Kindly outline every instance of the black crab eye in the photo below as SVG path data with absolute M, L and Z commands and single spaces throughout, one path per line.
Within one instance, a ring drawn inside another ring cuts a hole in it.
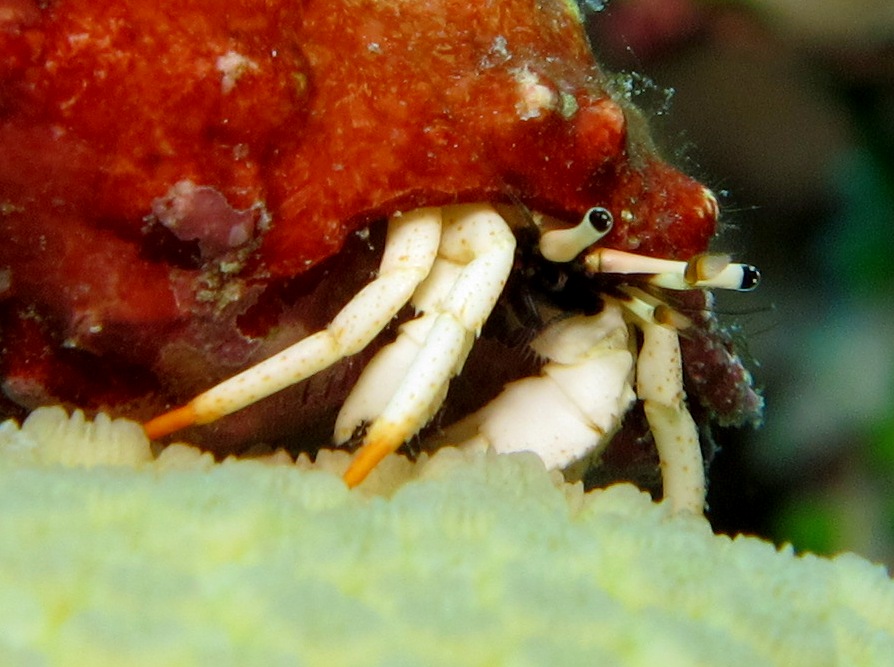
M 592 226 L 595 231 L 602 235 L 606 234 L 612 229 L 614 220 L 610 211 L 602 207 L 592 207 L 584 214 L 583 219 Z
M 751 265 L 743 265 L 742 270 L 742 278 L 738 289 L 741 291 L 752 291 L 757 287 L 760 281 L 760 271 L 755 267 Z

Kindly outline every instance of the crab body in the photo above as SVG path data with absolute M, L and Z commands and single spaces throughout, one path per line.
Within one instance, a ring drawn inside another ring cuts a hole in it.
M 392 271 L 380 260 L 382 228 L 378 221 L 419 210 L 467 203 L 521 210 L 549 221 L 575 221 L 596 205 L 616 222 L 593 246 L 683 261 L 705 251 L 716 224 L 716 202 L 704 188 L 657 157 L 634 109 L 617 94 L 593 60 L 575 5 L 562 0 L 462 2 L 240 0 L 222 9 L 212 0 L 152 4 L 131 0 L 15 0 L 0 15 L 0 309 L 3 386 L 8 411 L 59 402 L 146 418 L 324 329 L 331 362 L 307 373 L 305 383 L 191 436 L 235 451 L 258 439 L 274 440 L 333 416 L 384 339 L 377 335 L 408 302 L 421 312 L 433 309 L 416 288 L 452 290 L 457 276 L 437 282 L 428 271 L 454 260 L 424 259 L 415 278 L 400 267 L 395 288 L 381 288 L 389 307 L 355 330 L 359 339 L 348 342 L 329 324 L 369 281 Z M 475 278 L 493 282 L 481 312 L 464 320 L 465 304 L 433 307 L 462 323 L 456 343 L 462 350 L 445 361 L 444 379 L 407 438 L 429 421 L 511 278 L 545 261 L 527 262 L 512 243 L 501 245 L 499 268 L 468 269 Z M 736 377 L 739 388 L 725 409 L 732 420 L 755 409 L 748 379 L 720 334 L 710 331 L 713 377 Z M 509 236 L 541 238 L 557 226 L 508 222 Z M 552 307 L 563 300 L 538 287 L 533 301 Z M 379 301 L 363 301 L 357 312 L 369 313 Z M 347 428 L 359 427 L 368 417 L 363 411 Z M 593 310 L 596 297 L 576 309 Z M 595 276 L 581 265 L 574 275 Z M 623 409 L 611 430 L 620 429 Z

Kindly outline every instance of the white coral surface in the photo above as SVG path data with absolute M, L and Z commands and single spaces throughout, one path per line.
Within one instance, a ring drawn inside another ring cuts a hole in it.
M 882 568 L 849 553 L 833 559 L 794 555 L 757 539 L 716 537 L 703 519 L 674 516 L 629 485 L 587 494 L 547 473 L 534 455 L 461 454 L 448 449 L 414 466 L 394 456 L 361 488 L 350 492 L 336 474 L 347 465 L 347 455 L 326 454 L 313 466 L 307 460 L 229 461 L 219 464 L 189 448 L 177 445 L 154 460 L 140 431 L 127 422 L 90 422 L 59 410 L 38 412 L 21 429 L 11 422 L 0 427 L 0 664 L 101 665 L 397 665 L 771 665 L 894 665 L 894 584 Z

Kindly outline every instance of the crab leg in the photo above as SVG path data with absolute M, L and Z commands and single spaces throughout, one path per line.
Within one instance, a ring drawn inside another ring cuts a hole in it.
M 404 326 L 395 343 L 383 349 L 368 367 L 343 406 L 337 422 L 336 437 L 342 440 L 365 421 L 372 418 L 361 447 L 343 478 L 350 487 L 359 484 L 381 460 L 422 428 L 432 417 L 442 402 L 450 380 L 461 368 L 475 339 L 503 290 L 514 260 L 515 238 L 505 221 L 489 205 L 462 205 L 444 209 L 445 224 L 438 258 L 429 277 L 414 296 L 413 303 L 424 315 Z M 388 376 L 401 378 L 397 384 Z
M 441 236 L 441 208 L 424 208 L 390 218 L 386 244 L 377 278 L 367 285 L 342 309 L 325 329 L 302 340 L 272 357 L 219 384 L 191 400 L 188 404 L 147 422 L 144 427 L 150 439 L 158 438 L 193 424 L 208 423 L 252 404 L 286 387 L 305 379 L 366 347 L 408 301 L 418 286 L 428 274 L 435 259 Z
M 637 362 L 637 395 L 643 402 L 644 411 L 656 444 L 661 467 L 665 498 L 670 500 L 674 511 L 686 510 L 696 514 L 703 513 L 705 501 L 705 473 L 696 425 L 685 405 L 685 394 L 683 389 L 681 355 L 678 336 L 675 330 L 648 320 L 643 320 L 640 326 L 643 333 L 643 342 Z

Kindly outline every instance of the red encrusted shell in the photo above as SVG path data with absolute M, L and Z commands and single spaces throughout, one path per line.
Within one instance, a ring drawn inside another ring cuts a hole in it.
M 350 235 L 393 211 L 459 201 L 511 200 L 572 220 L 594 204 L 608 207 L 618 222 L 604 244 L 656 256 L 684 258 L 705 250 L 714 231 L 716 210 L 706 205 L 701 185 L 662 162 L 650 148 L 635 111 L 609 89 L 583 33 L 575 5 L 562 1 L 240 0 L 223 4 L 215 0 L 148 3 L 143 0 L 11 0 L 0 11 L 0 324 L 4 335 L 0 365 L 10 409 L 60 401 L 144 416 L 219 379 L 323 325 L 374 268 L 375 259 L 357 259 L 366 246 Z

